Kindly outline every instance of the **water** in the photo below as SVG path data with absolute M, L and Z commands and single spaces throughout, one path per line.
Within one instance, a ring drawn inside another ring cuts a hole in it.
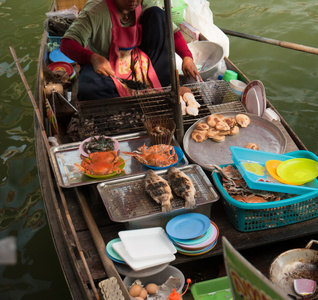
M 35 87 L 37 59 L 40 41 L 43 30 L 42 24 L 51 4 L 49 0 L 0 0 L 0 24 L 1 28 L 0 93 L 0 194 L 1 198 L 0 217 L 0 238 L 14 235 L 17 239 L 17 264 L 12 266 L 0 266 L 0 299 L 54 299 L 58 298 L 69 299 L 68 293 L 54 248 L 47 223 L 37 173 L 34 146 L 33 117 L 33 108 L 15 66 L 8 47 L 13 45 L 32 91 Z M 258 79 L 264 83 L 267 96 L 308 148 L 318 155 L 317 127 L 318 95 L 317 81 L 318 73 L 318 56 L 230 36 L 230 58 L 251 80 Z M 250 34 L 317 47 L 318 43 L 314 33 L 318 31 L 318 3 L 312 0 L 300 1 L 291 0 L 215 1 L 210 1 L 214 16 L 214 23 L 219 27 Z

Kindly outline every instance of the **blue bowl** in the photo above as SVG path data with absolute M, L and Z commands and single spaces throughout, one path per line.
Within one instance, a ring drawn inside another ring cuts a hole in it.
M 184 154 L 181 148 L 174 146 L 173 146 L 178 157 L 178 161 L 175 163 L 171 165 L 164 167 L 158 167 L 147 165 L 143 163 L 142 164 L 148 168 L 155 170 L 160 170 L 167 169 L 178 164 L 182 159 Z

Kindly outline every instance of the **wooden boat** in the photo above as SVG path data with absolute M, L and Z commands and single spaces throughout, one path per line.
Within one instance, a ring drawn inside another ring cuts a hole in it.
M 39 55 L 37 84 L 35 97 L 40 114 L 41 120 L 35 120 L 35 135 L 38 169 L 48 222 L 56 249 L 71 295 L 73 299 L 98 299 L 103 297 L 98 284 L 110 277 L 115 277 L 124 295 L 124 299 L 129 299 L 125 286 L 113 263 L 107 256 L 105 252 L 105 245 L 111 240 L 118 237 L 118 232 L 125 229 L 125 224 L 114 222 L 110 219 L 100 198 L 95 184 L 70 188 L 62 188 L 56 180 L 48 153 L 50 146 L 47 139 L 50 133 L 43 131 L 42 124 L 48 124 L 45 112 L 45 98 L 43 92 L 46 82 L 44 67 L 48 64 L 47 57 L 47 33 L 44 32 Z M 240 232 L 235 229 L 227 218 L 221 204 L 217 202 L 212 207 L 211 218 L 218 225 L 220 233 L 220 239 L 213 251 L 197 256 L 185 256 L 177 253 L 177 259 L 170 264 L 177 267 L 183 272 L 185 278 L 191 278 L 193 282 L 197 282 L 226 275 L 223 263 L 222 252 L 221 236 L 225 236 L 237 250 L 242 251 L 251 262 L 266 275 L 271 261 L 280 253 L 291 248 L 304 246 L 307 242 L 318 230 L 318 219 L 316 218 L 287 226 L 254 232 Z M 287 140 L 286 152 L 307 148 L 280 115 L 281 121 L 275 122 Z M 225 58 L 227 68 L 237 72 L 242 80 L 250 82 L 244 75 L 230 60 Z M 70 111 L 63 111 L 59 119 L 70 119 Z M 272 108 L 279 116 L 279 114 L 267 99 L 267 107 Z M 183 299 L 192 299 L 188 292 Z M 62 140 L 66 137 L 61 135 Z

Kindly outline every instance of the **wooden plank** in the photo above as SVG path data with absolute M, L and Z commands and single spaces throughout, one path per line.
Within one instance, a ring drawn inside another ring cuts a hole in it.
M 236 249 L 240 251 L 265 247 L 275 248 L 275 244 L 288 245 L 288 241 L 299 239 L 306 239 L 306 237 L 316 234 L 318 229 L 318 218 L 313 219 L 290 225 L 276 228 L 252 232 L 241 232 L 235 229 L 228 219 L 222 206 L 221 200 L 211 206 L 211 219 L 216 223 L 219 228 L 220 234 L 219 240 L 215 248 L 206 254 L 198 256 L 187 256 L 177 253 L 176 260 L 170 263 L 179 268 L 192 268 L 197 269 L 199 265 L 204 265 L 211 261 L 219 260 L 218 256 L 222 256 L 223 251 L 221 241 L 222 236 L 226 236 L 229 241 Z M 95 277 L 100 278 L 103 274 L 99 258 L 93 245 L 88 231 L 80 231 L 78 235 L 89 257 L 88 263 L 90 263 Z M 113 225 L 101 228 L 101 233 L 106 244 L 111 240 L 118 237 L 118 231 L 126 229 L 121 223 L 113 223 Z M 212 276 L 216 270 L 211 270 L 207 272 L 202 272 L 208 274 L 202 274 L 198 273 L 198 281 L 201 277 Z M 278 253 L 266 253 L 265 257 L 269 256 L 269 260 Z

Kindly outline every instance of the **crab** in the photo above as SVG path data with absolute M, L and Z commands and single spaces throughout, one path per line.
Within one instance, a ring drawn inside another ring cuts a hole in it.
M 85 157 L 81 155 L 82 161 L 82 165 L 86 163 L 90 164 L 98 162 L 104 162 L 113 163 L 118 161 L 121 159 L 118 155 L 116 151 L 102 151 L 100 152 L 96 152 L 90 153 L 88 157 Z
M 285 194 L 276 192 L 270 192 L 250 189 L 243 178 L 240 172 L 231 165 L 222 168 L 216 165 L 211 166 L 214 168 L 213 172 L 219 172 L 222 176 L 222 184 L 224 188 L 231 197 L 236 200 L 241 202 L 250 203 L 255 203 L 277 201 L 283 198 L 287 197 Z
M 162 144 L 156 145 L 149 147 L 148 147 L 144 144 L 143 146 L 138 148 L 138 151 L 130 152 L 124 152 L 122 153 L 128 155 L 132 156 L 140 162 L 150 166 L 159 167 L 164 167 L 169 166 L 177 162 L 178 162 L 178 157 L 173 146 Z
M 75 166 L 79 168 L 83 172 L 89 175 L 97 175 L 99 176 L 111 174 L 115 172 L 118 174 L 126 172 L 119 167 L 125 163 L 125 162 L 117 153 L 116 151 L 106 151 L 104 152 L 98 152 L 90 153 L 88 157 L 81 156 L 82 160 L 81 164 L 75 163 Z

